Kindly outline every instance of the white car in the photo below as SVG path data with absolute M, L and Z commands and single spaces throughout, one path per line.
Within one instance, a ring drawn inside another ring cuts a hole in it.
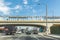
M 21 34 L 22 32 L 21 31 L 17 31 L 16 33 Z

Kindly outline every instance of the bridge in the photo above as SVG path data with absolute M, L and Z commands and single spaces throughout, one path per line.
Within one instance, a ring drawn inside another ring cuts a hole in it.
M 5 17 L 4 16 L 1 16 L 0 18 L 4 18 L 0 20 L 0 26 L 10 26 L 11 25 L 11 26 L 36 26 L 36 27 L 41 27 L 41 26 L 44 27 L 44 29 L 46 33 L 46 28 L 48 31 L 47 31 L 48 34 L 50 34 L 50 27 L 55 24 L 60 24 L 60 17 L 47 17 L 47 25 L 46 25 L 46 17 L 45 16 L 18 16 L 18 17 L 17 16 L 5 16 Z M 46 27 L 47 26 L 47 27 Z

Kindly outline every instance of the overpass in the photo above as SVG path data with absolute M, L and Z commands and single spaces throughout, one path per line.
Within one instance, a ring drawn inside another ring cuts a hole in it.
M 41 26 L 47 29 L 48 31 L 47 32 L 48 34 L 50 34 L 50 27 L 55 24 L 60 24 L 60 20 L 58 16 L 58 20 L 56 20 L 55 18 L 57 18 L 57 17 L 47 17 L 51 19 L 51 18 L 54 18 L 54 20 L 47 20 L 47 28 L 46 28 L 46 20 L 41 20 L 41 17 L 37 17 L 36 15 L 35 17 L 30 17 L 30 16 L 28 18 L 31 18 L 33 20 L 27 19 L 27 17 L 22 16 L 22 17 L 16 17 L 16 16 L 13 16 L 13 17 L 8 17 L 8 19 L 7 20 L 0 20 L 0 26 L 9 26 L 9 25 L 13 25 L 13 26 L 37 26 L 37 27 L 40 27 Z M 38 20 L 36 20 L 34 18 L 38 19 Z M 12 18 L 13 20 L 11 20 Z M 23 20 L 21 20 L 22 18 Z M 45 19 L 45 16 L 44 19 Z M 39 18 L 40 18 L 40 19 Z

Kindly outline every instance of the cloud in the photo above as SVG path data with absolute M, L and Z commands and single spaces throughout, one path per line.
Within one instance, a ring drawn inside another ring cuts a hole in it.
M 0 12 L 1 12 L 6 15 L 8 15 L 10 12 L 10 8 L 5 5 L 4 0 L 0 0 Z
M 27 0 L 23 0 L 24 5 L 25 4 L 28 4 L 28 1 Z
M 10 9 L 15 10 L 16 13 L 20 13 L 18 12 L 23 9 L 22 6 L 18 5 L 17 5 L 13 8 Z
M 0 5 L 0 11 L 4 14 L 9 14 L 9 8 L 5 6 L 1 7 Z
M 18 9 L 20 9 L 21 11 L 22 7 L 23 6 L 17 5 L 13 8 L 17 10 Z
M 5 2 L 5 6 L 6 4 L 7 6 L 13 4 L 10 2 Z

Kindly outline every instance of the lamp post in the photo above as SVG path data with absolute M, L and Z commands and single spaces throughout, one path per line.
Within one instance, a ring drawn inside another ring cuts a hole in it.
M 48 34 L 48 21 L 47 23 L 48 19 L 47 20 L 48 15 L 47 4 L 46 5 L 46 34 Z
M 46 3 L 46 34 L 49 35 L 50 33 L 50 28 L 48 24 L 48 7 Z

